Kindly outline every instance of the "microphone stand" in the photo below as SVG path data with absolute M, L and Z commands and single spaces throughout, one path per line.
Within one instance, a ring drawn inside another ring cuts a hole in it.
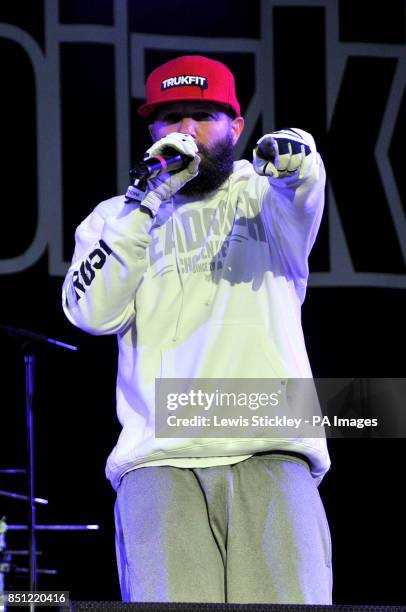
M 35 369 L 35 353 L 31 350 L 24 354 L 26 390 L 26 416 L 27 438 L 28 449 L 29 501 L 29 552 L 30 550 L 29 561 L 30 575 L 29 577 L 30 591 L 37 591 L 37 553 L 35 529 L 36 523 L 36 508 L 34 498 L 34 432 L 33 409 Z
M 35 385 L 35 368 L 36 360 L 34 350 L 34 343 L 38 343 L 51 344 L 69 350 L 77 351 L 78 348 L 60 341 L 23 329 L 0 324 L 0 331 L 12 337 L 20 340 L 21 345 L 21 349 L 24 353 L 25 375 L 25 392 L 26 416 L 28 463 L 28 487 L 29 519 L 28 523 L 29 529 L 29 591 L 37 591 L 37 558 L 36 535 L 36 501 L 34 491 L 34 461 L 35 457 L 34 448 L 34 428 L 33 405 Z

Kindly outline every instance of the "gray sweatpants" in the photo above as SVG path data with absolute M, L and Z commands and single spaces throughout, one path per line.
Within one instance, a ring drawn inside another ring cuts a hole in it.
M 204 468 L 148 467 L 136 469 L 125 475 L 118 490 L 115 509 L 116 523 L 116 550 L 123 601 L 152 602 L 205 602 L 331 604 L 332 582 L 330 533 L 322 502 L 306 462 L 294 456 L 268 454 L 254 456 L 237 464 Z

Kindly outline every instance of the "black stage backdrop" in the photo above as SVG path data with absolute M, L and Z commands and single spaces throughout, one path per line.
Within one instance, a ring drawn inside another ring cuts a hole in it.
M 74 229 L 99 201 L 126 189 L 130 165 L 141 157 L 148 144 L 147 129 L 135 112 L 144 95 L 144 75 L 161 62 L 182 53 L 202 53 L 226 62 L 237 75 L 239 97 L 248 126 L 238 154 L 251 160 L 251 150 L 259 135 L 286 126 L 298 126 L 313 133 L 326 164 L 329 179 L 326 210 L 319 237 L 310 259 L 311 276 L 303 313 L 305 334 L 315 377 L 405 377 L 406 245 L 404 182 L 404 144 L 401 139 L 404 67 L 404 2 L 391 0 L 383 7 L 365 1 L 209 0 L 194 2 L 183 0 L 140 2 L 133 0 L 3 0 L 0 4 L 1 160 L 0 324 L 31 330 L 81 347 L 77 353 L 47 346 L 38 348 L 35 405 L 36 453 L 36 494 L 49 499 L 49 505 L 38 509 L 39 524 L 99 524 L 101 530 L 38 532 L 39 567 L 57 569 L 57 576 L 40 575 L 40 589 L 69 590 L 75 600 L 119 600 L 114 554 L 113 515 L 114 494 L 104 476 L 104 462 L 120 432 L 115 413 L 116 338 L 91 337 L 70 326 L 60 307 L 61 283 L 72 254 Z M 406 599 L 401 553 L 405 548 L 404 487 L 405 439 L 329 439 L 332 467 L 320 488 L 330 522 L 333 542 L 335 603 L 402 604 Z M 21 348 L 14 339 L 1 335 L 0 469 L 25 467 L 24 365 Z M 26 504 L 0 495 L 0 514 L 11 524 L 27 524 Z M 26 485 L 23 476 L 0 473 L 0 490 L 24 492 Z M 27 548 L 27 533 L 7 531 L 8 548 Z M 25 588 L 26 576 L 11 578 L 13 588 Z M 22 556 L 18 566 L 27 567 L 27 557 Z

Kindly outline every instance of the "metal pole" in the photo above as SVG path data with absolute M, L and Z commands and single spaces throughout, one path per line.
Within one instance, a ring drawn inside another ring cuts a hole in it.
M 34 489 L 34 431 L 33 408 L 34 386 L 35 355 L 31 353 L 24 356 L 26 380 L 26 407 L 27 429 L 28 456 L 29 488 L 29 557 L 30 579 L 30 591 L 37 591 L 37 566 L 36 543 L 36 513 Z

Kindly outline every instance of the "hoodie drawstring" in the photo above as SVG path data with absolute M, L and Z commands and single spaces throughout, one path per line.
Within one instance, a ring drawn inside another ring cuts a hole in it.
M 172 341 L 175 342 L 178 340 L 181 320 L 184 305 L 185 285 L 193 273 L 197 265 L 203 256 L 204 252 L 210 244 L 213 239 L 213 230 L 218 214 L 219 208 L 216 210 L 207 236 L 208 240 L 204 242 L 198 254 L 193 257 L 193 265 L 184 276 L 182 275 L 179 254 L 179 249 L 175 218 L 175 208 L 173 198 L 171 199 L 172 211 L 172 229 L 176 263 L 176 267 L 179 279 L 181 290 L 181 299 L 175 328 L 175 332 Z M 223 219 L 220 230 L 220 245 L 219 250 L 222 248 L 225 236 L 225 230 L 231 203 L 231 180 L 229 177 L 228 182 L 227 196 Z M 206 307 L 212 305 L 217 285 L 220 279 L 220 276 L 216 283 L 212 277 L 210 291 L 205 302 Z M 232 228 L 236 211 L 234 211 L 232 223 L 230 219 L 230 229 Z

